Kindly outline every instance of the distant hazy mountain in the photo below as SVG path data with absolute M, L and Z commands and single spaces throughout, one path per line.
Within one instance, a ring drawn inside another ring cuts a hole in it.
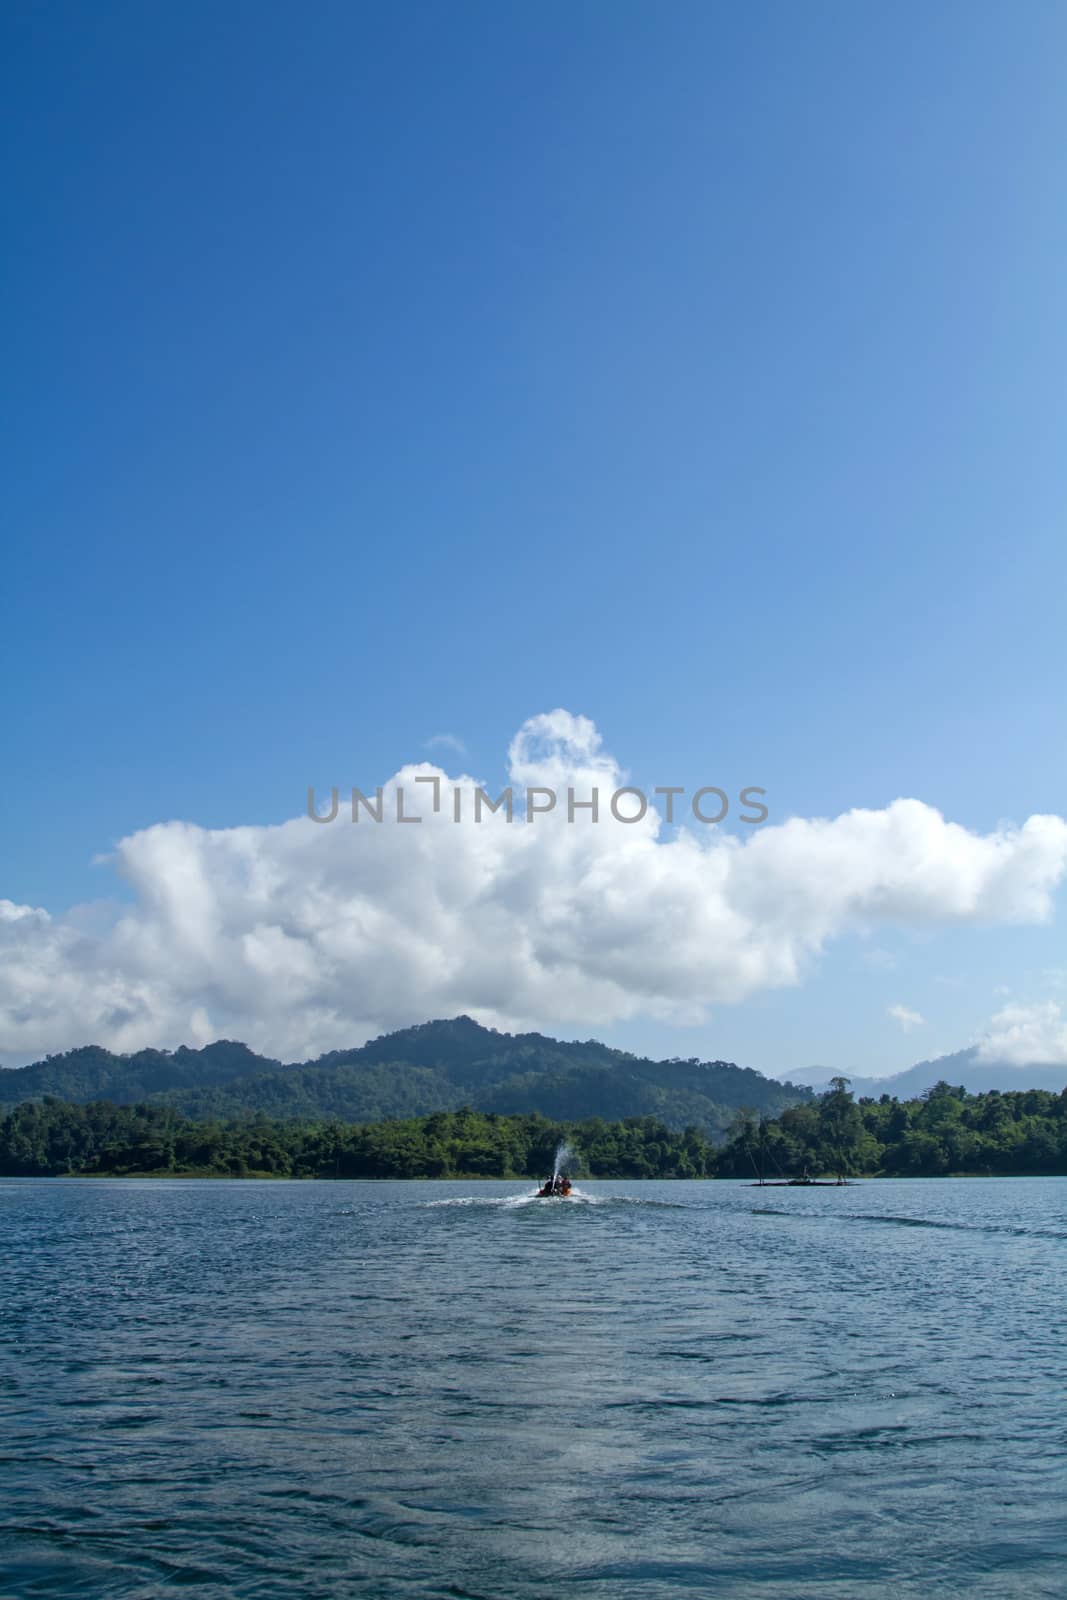
M 974 1093 L 995 1089 L 1001 1091 L 1043 1089 L 1058 1093 L 1067 1087 L 1067 1066 L 1028 1065 L 1022 1066 L 980 1059 L 977 1045 L 954 1053 L 918 1063 L 901 1073 L 881 1078 L 850 1076 L 849 1090 L 857 1097 L 889 1095 L 903 1100 L 917 1096 L 941 1080 Z M 828 1069 L 813 1068 L 799 1070 L 794 1079 L 818 1090 L 824 1088 L 833 1074 Z
M 535 1034 L 510 1035 L 486 1028 L 464 1016 L 395 1032 L 348 1051 L 337 1051 L 310 1062 L 286 1066 L 256 1055 L 241 1043 L 220 1041 L 201 1050 L 147 1051 L 120 1057 L 98 1047 L 84 1047 L 20 1069 L 0 1071 L 0 1105 L 50 1096 L 80 1102 L 105 1098 L 121 1105 L 145 1101 L 172 1105 L 192 1117 L 267 1115 L 277 1118 L 371 1121 L 469 1107 L 494 1113 L 537 1112 L 557 1120 L 655 1115 L 675 1130 L 693 1124 L 720 1135 L 743 1106 L 772 1116 L 812 1094 L 810 1089 L 785 1085 L 733 1063 L 644 1059 L 594 1041 L 566 1042 Z
M 823 1066 L 811 1066 L 790 1070 L 789 1081 L 795 1084 L 814 1087 L 821 1090 L 827 1086 L 830 1080 L 836 1073 L 836 1069 Z

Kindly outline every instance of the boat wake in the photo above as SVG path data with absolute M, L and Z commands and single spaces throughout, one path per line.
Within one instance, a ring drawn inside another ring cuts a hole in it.
M 517 1195 L 499 1196 L 481 1196 L 475 1195 L 452 1197 L 424 1202 L 427 1207 L 431 1208 L 479 1206 L 510 1210 L 536 1205 L 544 1209 L 554 1209 L 577 1205 L 582 1206 L 598 1206 L 607 1203 L 610 1197 L 594 1196 L 574 1186 L 566 1196 L 558 1195 L 542 1196 L 537 1189 Z
M 468 1195 L 429 1200 L 421 1203 L 424 1208 L 479 1208 L 500 1211 L 521 1211 L 530 1209 L 550 1215 L 564 1213 L 574 1208 L 603 1210 L 619 1208 L 687 1209 L 684 1203 L 659 1197 L 636 1194 L 593 1194 L 574 1185 L 567 1196 L 543 1196 L 536 1190 L 504 1196 Z
M 1067 1232 L 1030 1226 L 989 1222 L 961 1222 L 940 1218 L 918 1217 L 888 1213 L 835 1211 L 831 1214 L 777 1207 L 752 1208 L 752 1215 L 799 1218 L 805 1222 L 831 1222 L 836 1226 L 843 1222 L 881 1224 L 895 1227 L 929 1229 L 956 1232 L 1008 1235 L 1014 1237 L 1050 1239 L 1060 1241 L 1067 1241 Z

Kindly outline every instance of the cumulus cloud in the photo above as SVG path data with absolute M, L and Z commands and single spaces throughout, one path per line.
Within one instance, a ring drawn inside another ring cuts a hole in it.
M 1012 1004 L 1001 1009 L 992 1019 L 988 1030 L 978 1043 L 978 1059 L 1020 1066 L 1067 1065 L 1067 1021 L 1058 1002 L 1049 1001 L 1032 1005 Z
M 918 1026 L 924 1025 L 925 1020 L 921 1014 L 901 1004 L 892 1004 L 887 1009 L 887 1015 L 898 1022 L 905 1034 Z
M 472 820 L 475 778 L 426 763 L 406 766 L 383 786 L 384 820 L 352 822 L 342 796 L 337 820 L 325 825 L 302 816 L 278 825 L 209 830 L 181 822 L 160 823 L 120 841 L 112 863 L 135 897 L 104 929 L 77 915 L 53 919 L 45 911 L 0 902 L 0 1049 L 8 1063 L 92 1040 L 120 1049 L 236 1036 L 283 1058 L 354 1043 L 390 1027 L 464 1011 L 496 1026 L 582 1028 L 607 1025 L 640 1014 L 668 1021 L 698 1023 L 712 1005 L 735 1004 L 771 987 L 798 984 L 830 939 L 888 924 L 913 927 L 1045 921 L 1067 864 L 1067 822 L 1056 816 L 1034 816 L 1022 825 L 976 835 L 914 798 L 835 817 L 766 823 L 742 837 L 697 824 L 668 829 L 654 810 L 625 826 L 611 819 L 606 799 L 627 780 L 591 721 L 560 710 L 529 719 L 509 746 L 509 778 L 516 789 L 544 786 L 561 792 L 557 809 L 530 822 L 498 812 Z M 566 787 L 584 799 L 595 785 L 603 796 L 599 823 L 584 812 L 567 822 Z M 398 786 L 415 826 L 394 821 Z M 452 787 L 461 789 L 461 820 L 454 821 Z

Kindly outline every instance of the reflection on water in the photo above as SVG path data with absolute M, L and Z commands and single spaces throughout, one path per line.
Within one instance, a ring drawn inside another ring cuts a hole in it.
M 1 1181 L 0 1448 L 4 1481 L 0 1594 L 215 1598 L 485 1596 L 485 1600 L 705 1596 L 787 1600 L 975 1595 L 994 1600 L 1062 1595 L 1067 1448 L 1063 1416 L 1067 1180 L 900 1182 L 762 1195 L 748 1184 L 596 1184 L 585 1180 L 568 1200 L 536 1200 L 528 1185 Z

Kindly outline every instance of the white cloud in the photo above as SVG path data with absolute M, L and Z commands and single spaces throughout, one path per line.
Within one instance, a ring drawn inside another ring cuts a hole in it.
M 924 1025 L 925 1020 L 919 1012 L 910 1009 L 901 1004 L 892 1004 L 887 1009 L 887 1015 L 897 1021 L 905 1033 L 910 1032 L 913 1028 Z
M 978 1044 L 978 1059 L 1020 1066 L 1049 1065 L 1067 1065 L 1067 1021 L 1058 1002 L 1050 1001 L 1031 1005 L 1013 1004 L 1004 1007 L 992 1018 L 989 1028 Z
M 467 754 L 466 746 L 461 738 L 449 732 L 441 732 L 433 735 L 425 741 L 425 748 L 429 750 L 440 749 L 446 749 L 461 757 Z
M 924 930 L 947 924 L 1045 921 L 1067 863 L 1067 822 L 1047 815 L 984 836 L 967 831 L 914 798 L 830 818 L 767 823 L 742 838 L 694 823 L 678 831 L 662 828 L 654 809 L 632 826 L 612 822 L 605 799 L 625 778 L 590 721 L 557 711 L 524 723 L 509 750 L 512 783 L 602 792 L 602 821 L 567 823 L 565 802 L 532 823 L 487 814 L 478 826 L 470 818 L 474 780 L 425 763 L 406 767 L 384 786 L 388 819 L 399 782 L 421 825 L 346 821 L 346 809 L 328 826 L 300 817 L 279 825 L 207 830 L 180 821 L 158 824 L 120 841 L 112 861 L 135 895 L 109 927 L 0 902 L 0 1053 L 9 1063 L 92 1040 L 121 1049 L 231 1036 L 286 1058 L 352 1043 L 393 1026 L 463 1011 L 502 1027 L 594 1028 L 641 1014 L 666 1021 L 699 1022 L 712 1004 L 734 1004 L 771 987 L 798 984 L 830 939 L 890 924 Z M 432 812 L 432 788 L 413 779 L 436 776 L 442 780 L 442 808 Z M 452 821 L 452 783 L 464 790 L 464 820 Z

